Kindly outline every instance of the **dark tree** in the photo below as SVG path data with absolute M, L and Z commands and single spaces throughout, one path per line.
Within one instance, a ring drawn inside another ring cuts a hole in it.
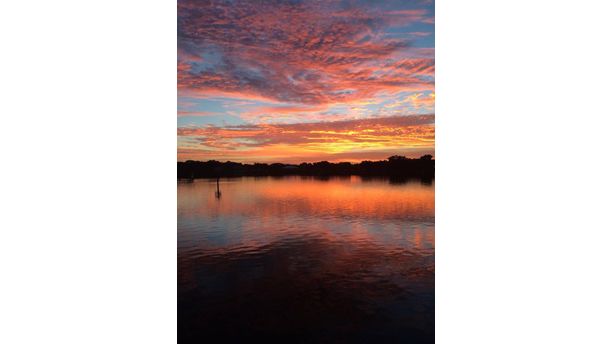
M 391 162 L 404 161 L 408 159 L 404 156 L 395 155 L 390 157 L 387 159 Z
M 417 159 L 394 155 L 385 160 L 377 161 L 364 161 L 356 164 L 348 162 L 333 163 L 326 161 L 311 163 L 292 164 L 274 163 L 270 164 L 262 163 L 247 164 L 231 162 L 221 162 L 212 160 L 204 162 L 198 161 L 192 161 L 178 162 L 178 169 L 177 174 L 179 179 L 209 178 L 248 176 L 273 176 L 290 175 L 317 176 L 321 177 L 330 176 L 346 176 L 350 175 L 371 176 L 387 176 L 398 179 L 407 178 L 418 178 L 433 179 L 435 171 L 435 162 L 432 155 L 425 155 Z

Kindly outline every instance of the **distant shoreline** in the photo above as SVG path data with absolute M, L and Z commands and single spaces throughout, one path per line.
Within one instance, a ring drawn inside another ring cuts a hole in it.
M 177 179 L 196 179 L 226 177 L 267 176 L 311 176 L 315 177 L 348 176 L 353 175 L 365 177 L 419 178 L 424 179 L 433 179 L 435 175 L 435 161 L 430 154 L 420 158 L 414 159 L 398 156 L 393 156 L 386 160 L 376 161 L 363 161 L 359 163 L 351 163 L 347 162 L 333 163 L 323 161 L 314 163 L 286 164 L 279 163 L 267 164 L 256 163 L 252 164 L 246 164 L 228 161 L 222 162 L 212 160 L 203 162 L 190 160 L 177 163 Z

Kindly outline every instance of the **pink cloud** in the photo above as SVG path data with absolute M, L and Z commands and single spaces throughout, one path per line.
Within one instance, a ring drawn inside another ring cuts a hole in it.
M 397 64 L 411 44 L 407 39 L 384 38 L 383 29 L 400 23 L 404 25 L 425 20 L 426 10 L 402 10 L 383 12 L 373 12 L 358 8 L 342 9 L 331 13 L 321 6 L 322 2 L 291 3 L 277 3 L 238 1 L 234 3 L 203 3 L 191 1 L 179 1 L 179 45 L 187 47 L 179 50 L 179 60 L 183 63 L 193 60 L 192 50 L 210 50 L 220 56 L 214 68 L 199 70 L 178 68 L 178 85 L 180 90 L 203 95 L 222 96 L 316 105 L 335 103 L 348 103 L 371 98 L 382 92 L 391 93 L 408 90 L 423 91 L 432 89 L 433 82 Z M 380 66 L 387 66 L 385 74 L 379 72 Z

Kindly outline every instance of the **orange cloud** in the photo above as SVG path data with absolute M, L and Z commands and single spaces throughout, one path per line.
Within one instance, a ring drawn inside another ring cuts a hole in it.
M 190 138 L 198 143 L 197 147 L 179 151 L 179 159 L 213 158 L 246 161 L 250 155 L 262 158 L 279 159 L 283 161 L 293 160 L 297 157 L 311 161 L 325 157 L 332 160 L 342 159 L 347 160 L 358 160 L 360 156 L 375 156 L 380 159 L 385 158 L 392 152 L 427 152 L 433 151 L 435 132 L 433 124 L 435 115 L 425 115 L 421 116 L 407 116 L 311 123 L 242 125 L 221 127 L 211 126 L 178 128 L 179 137 Z

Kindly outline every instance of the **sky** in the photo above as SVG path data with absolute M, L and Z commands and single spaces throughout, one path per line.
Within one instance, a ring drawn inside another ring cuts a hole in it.
M 266 1 L 258 0 L 210 1 L 178 0 L 178 52 L 177 71 L 178 105 L 177 112 L 178 160 L 226 160 L 249 163 L 341 161 L 383 160 L 392 155 L 415 157 L 434 153 L 435 92 L 434 87 L 434 0 L 369 1 L 299 0 Z

